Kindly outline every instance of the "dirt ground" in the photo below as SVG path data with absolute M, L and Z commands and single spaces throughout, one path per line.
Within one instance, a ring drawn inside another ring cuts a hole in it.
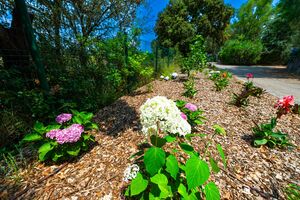
M 89 152 L 83 155 L 74 162 L 60 165 L 47 165 L 34 160 L 26 169 L 22 169 L 20 173 L 21 180 L 17 182 L 7 177 L 0 181 L 0 199 L 12 198 L 27 199 L 98 199 L 112 192 L 113 199 L 120 199 L 121 190 L 127 185 L 122 181 L 124 169 L 132 162 L 128 158 L 137 151 L 137 145 L 146 139 L 140 132 L 141 127 L 139 123 L 139 108 L 147 99 L 158 95 L 165 96 L 174 100 L 181 99 L 195 104 L 205 112 L 206 122 L 198 128 L 209 133 L 213 133 L 212 125 L 217 124 L 221 125 L 227 130 L 227 136 L 217 136 L 214 140 L 222 145 L 227 157 L 227 169 L 212 177 L 220 189 L 222 199 L 284 199 L 283 189 L 290 183 L 300 183 L 300 117 L 290 114 L 283 116 L 278 123 L 278 128 L 289 135 L 292 143 L 298 146 L 294 150 L 282 149 L 255 148 L 251 146 L 252 129 L 255 123 L 269 122 L 270 118 L 275 115 L 274 105 L 278 98 L 267 93 L 260 98 L 251 98 L 249 107 L 239 108 L 229 104 L 232 98 L 232 93 L 241 91 L 242 86 L 239 80 L 234 78 L 228 88 L 221 92 L 216 92 L 212 81 L 208 80 L 204 75 L 199 74 L 196 81 L 199 92 L 193 100 L 182 97 L 183 89 L 183 80 L 167 81 L 157 80 L 153 82 L 153 92 L 148 93 L 146 85 L 130 95 L 123 97 L 111 105 L 99 111 L 94 119 L 100 125 L 101 129 L 98 133 L 94 133 L 98 144 L 93 147 Z M 196 139 L 192 142 L 197 150 L 197 145 L 202 142 Z M 23 155 L 33 156 L 31 150 Z M 59 173 L 52 173 L 59 169 Z

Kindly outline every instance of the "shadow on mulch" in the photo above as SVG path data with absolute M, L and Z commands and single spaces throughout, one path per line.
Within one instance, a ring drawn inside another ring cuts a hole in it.
M 100 126 L 100 132 L 104 132 L 106 134 L 111 136 L 116 137 L 123 131 L 130 128 L 133 128 L 133 130 L 137 130 L 141 129 L 141 127 L 138 116 L 136 110 L 123 100 L 118 100 L 110 106 L 106 107 L 99 111 L 100 112 L 96 115 L 95 120 Z

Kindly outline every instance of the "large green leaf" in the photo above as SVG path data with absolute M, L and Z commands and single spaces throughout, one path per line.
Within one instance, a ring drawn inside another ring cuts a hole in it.
M 220 200 L 220 193 L 218 187 L 214 184 L 216 183 L 211 182 L 209 183 L 205 186 L 204 193 L 205 191 L 206 200 Z
M 23 139 L 22 141 L 29 142 L 38 141 L 44 138 L 39 134 L 37 133 L 30 133 L 32 134 L 27 134 Z
M 188 199 L 188 195 L 189 196 L 187 192 L 186 188 L 181 182 L 178 188 L 178 192 L 184 199 Z
M 195 152 L 193 147 L 186 143 L 181 143 L 179 144 L 182 150 L 186 153 L 190 155 L 194 155 Z
M 45 133 L 46 131 L 46 127 L 44 127 L 43 123 L 42 123 L 38 121 L 36 121 L 36 123 L 34 125 L 33 129 L 37 132 L 41 134 Z
M 254 140 L 254 146 L 259 146 L 267 144 L 268 140 L 266 139 L 262 139 L 260 140 Z
M 72 156 L 77 156 L 80 152 L 81 149 L 80 144 L 79 145 L 75 145 L 68 147 L 67 153 Z
M 226 159 L 225 154 L 223 150 L 221 145 L 219 144 L 217 144 L 217 149 L 222 159 L 224 167 L 226 168 Z
M 150 140 L 151 140 L 151 144 L 157 147 L 161 147 L 165 145 L 167 141 L 166 139 L 162 138 L 159 137 L 155 135 L 151 135 Z
M 186 163 L 186 169 L 185 169 L 188 188 L 190 190 L 194 188 L 204 184 L 208 179 L 210 175 L 209 167 L 208 167 L 207 163 L 201 160 L 197 157 L 196 156 L 192 156 Z
M 39 153 L 39 160 L 42 161 L 46 160 L 47 156 L 46 158 L 47 153 L 51 151 L 51 149 L 52 151 L 54 147 L 52 146 L 50 142 L 46 142 L 48 143 L 45 143 L 40 147 L 38 151 Z
M 144 191 L 144 189 L 145 191 L 148 185 L 148 181 L 144 179 L 141 173 L 139 172 L 136 177 L 137 178 L 133 179 L 130 185 L 130 195 L 133 196 L 137 195 Z
M 166 160 L 166 170 L 174 179 L 175 181 L 177 176 L 177 175 L 179 171 L 179 168 L 177 160 L 175 156 L 173 155 L 169 155 Z
M 165 138 L 168 143 L 172 143 L 172 142 L 176 141 L 176 137 L 175 137 L 168 135 L 166 136 L 165 137 Z
M 156 147 L 152 147 L 146 151 L 144 157 L 144 161 L 146 168 L 147 172 L 152 176 L 156 174 L 161 167 L 165 164 L 165 152 L 161 149 Z

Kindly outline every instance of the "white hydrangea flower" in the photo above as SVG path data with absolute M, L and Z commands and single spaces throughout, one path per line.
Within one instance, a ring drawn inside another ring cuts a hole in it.
M 141 115 L 142 132 L 147 135 L 157 134 L 157 124 L 159 124 L 159 127 L 162 132 L 172 134 L 178 134 L 182 136 L 191 133 L 191 127 L 189 123 L 180 116 L 181 112 L 176 105 L 175 101 L 170 100 L 165 97 L 160 96 L 156 96 L 155 98 L 149 99 L 140 107 Z
M 167 76 L 163 79 L 167 81 L 170 79 L 169 76 Z
M 162 79 L 166 78 L 162 75 L 159 77 Z
M 126 182 L 128 182 L 130 180 L 134 180 L 132 179 L 136 178 L 137 174 L 139 171 L 139 166 L 135 164 L 132 165 L 126 168 L 124 172 L 124 176 L 123 180 Z
M 173 79 L 175 79 L 179 76 L 178 75 L 175 71 L 174 73 L 171 74 L 173 75 L 171 75 Z

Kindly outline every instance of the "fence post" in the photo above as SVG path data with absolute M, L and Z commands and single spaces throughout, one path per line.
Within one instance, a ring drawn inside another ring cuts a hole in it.
M 31 55 L 37 70 L 38 76 L 39 79 L 41 84 L 41 88 L 46 92 L 50 91 L 49 90 L 49 86 L 46 77 L 44 65 L 42 63 L 41 57 L 39 49 L 37 45 L 32 26 L 28 13 L 26 4 L 24 0 L 15 0 L 16 11 L 20 14 L 23 28 L 24 28 L 26 38 L 30 48 Z

